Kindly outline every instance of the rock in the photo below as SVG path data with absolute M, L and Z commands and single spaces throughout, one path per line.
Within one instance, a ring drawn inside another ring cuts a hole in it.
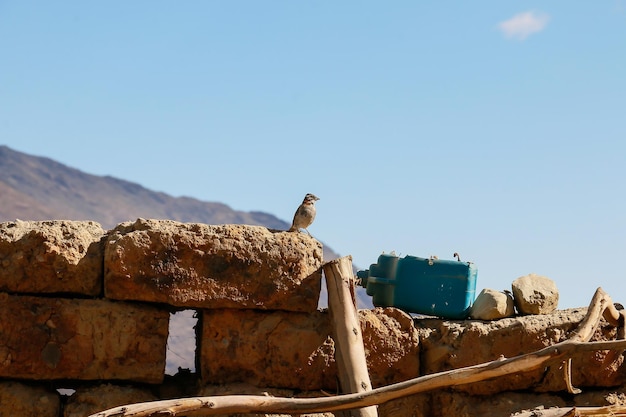
M 511 295 L 506 293 L 489 289 L 483 289 L 474 302 L 470 310 L 470 315 L 473 319 L 484 320 L 495 320 L 512 316 L 515 314 L 514 301 Z
M 148 389 L 129 386 L 123 386 L 108 384 L 104 384 L 93 387 L 78 388 L 74 394 L 70 397 L 64 409 L 63 417 L 85 417 L 112 408 L 125 405 L 159 400 Z
M 0 416 L 39 417 L 58 417 L 60 412 L 61 406 L 60 397 L 58 393 L 52 390 L 39 386 L 26 385 L 22 383 L 10 381 L 0 381 Z
M 604 390 L 590 390 L 586 389 L 581 393 L 573 397 L 574 406 L 582 407 L 595 407 L 616 405 L 617 406 L 626 406 L 626 387 L 622 386 Z
M 259 386 L 272 386 L 311 391 L 323 389 L 331 391 L 337 391 L 337 370 L 334 356 L 335 350 L 328 314 L 319 310 L 312 313 L 272 312 L 227 309 L 229 310 L 204 310 L 202 318 L 202 329 L 200 345 L 200 373 L 204 384 L 217 384 L 241 382 Z M 419 372 L 418 338 L 409 316 L 393 308 L 359 312 L 370 377 L 373 386 L 379 386 L 416 377 Z
M 60 299 L 11 295 L 0 293 L 0 364 L 0 377 L 46 380 L 64 379 L 93 380 L 107 379 L 159 383 L 163 378 L 168 330 L 169 312 L 154 307 L 102 300 L 80 299 Z
M 102 287 L 103 254 L 101 241 L 105 232 L 98 223 L 89 221 L 17 221 L 0 223 L 0 291 L 20 293 L 72 293 L 93 296 L 100 294 Z
M 561 310 L 549 315 L 522 316 L 486 322 L 478 321 L 448 321 L 437 319 L 416 319 L 415 324 L 420 336 L 420 364 L 423 374 L 428 374 L 455 369 L 492 361 L 498 359 L 501 355 L 508 358 L 535 351 L 562 341 L 570 337 L 580 323 L 586 312 L 585 308 Z M 599 351 L 578 353 L 573 356 L 573 385 L 580 387 L 590 386 L 605 387 L 621 385 L 626 381 L 626 371 L 623 364 L 623 356 L 618 352 Z M 543 369 L 500 377 L 491 381 L 485 381 L 454 388 L 476 395 L 489 395 L 505 391 L 522 390 L 530 390 L 540 392 L 557 392 L 566 390 L 562 371 L 557 363 L 547 371 Z M 603 320 L 592 340 L 615 340 L 617 330 Z
M 557 309 L 559 297 L 558 289 L 553 281 L 546 277 L 540 276 L 536 274 L 530 274 L 514 280 L 512 284 L 512 289 L 516 307 L 521 314 L 547 314 L 551 313 Z
M 307 234 L 271 231 L 264 227 L 240 225 L 211 225 L 140 219 L 133 223 L 123 223 L 110 232 L 105 247 L 105 293 L 108 298 L 163 303 L 181 307 L 212 308 L 243 308 L 311 312 L 317 309 L 321 283 L 322 245 Z
M 227 309 L 223 310 L 204 310 L 201 318 L 202 326 L 200 344 L 200 374 L 204 384 L 219 384 L 241 382 L 257 386 L 269 386 L 308 390 L 330 389 L 336 391 L 336 371 L 334 359 L 334 345 L 329 336 L 330 332 L 327 315 L 317 311 L 312 313 L 272 312 L 249 310 Z
M 539 394 L 516 392 L 509 392 L 491 396 L 478 397 L 460 393 L 440 391 L 433 394 L 431 412 L 427 414 L 430 417 L 446 417 L 450 416 L 461 417 L 506 416 L 511 416 L 522 410 L 531 409 L 547 409 L 551 407 L 562 407 L 567 404 L 560 396 L 553 394 Z M 542 415 L 539 410 L 536 415 L 540 416 Z
M 418 335 L 413 324 L 413 320 L 407 313 L 395 308 L 377 308 L 373 310 L 359 310 L 359 316 L 369 372 L 371 381 L 374 388 L 417 377 L 419 373 L 419 342 Z
M 403 397 L 378 405 L 378 416 L 383 417 L 402 417 L 435 416 L 434 411 L 432 411 L 432 394 L 429 392 L 417 394 Z

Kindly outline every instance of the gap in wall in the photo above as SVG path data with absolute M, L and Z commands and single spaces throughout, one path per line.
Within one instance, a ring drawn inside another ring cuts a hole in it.
M 195 327 L 198 322 L 197 315 L 195 310 L 185 310 L 170 314 L 169 333 L 167 343 L 165 375 L 175 375 L 180 369 L 187 369 L 195 373 L 196 337 Z

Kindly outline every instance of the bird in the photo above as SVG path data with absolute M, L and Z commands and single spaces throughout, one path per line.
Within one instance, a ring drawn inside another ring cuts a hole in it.
M 307 227 L 311 225 L 314 219 L 316 214 L 316 210 L 314 204 L 319 198 L 313 194 L 307 193 L 302 203 L 295 212 L 293 220 L 291 227 L 288 231 L 293 232 L 303 229 L 310 235 Z

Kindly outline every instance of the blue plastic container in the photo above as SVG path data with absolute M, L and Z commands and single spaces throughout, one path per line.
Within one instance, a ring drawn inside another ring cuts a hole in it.
M 474 300 L 477 275 L 477 269 L 473 263 L 406 256 L 402 258 L 393 255 L 381 254 L 377 263 L 371 265 L 369 270 L 358 271 L 357 276 L 360 280 L 360 285 L 367 289 L 367 294 L 373 297 L 373 304 L 378 307 L 396 307 L 409 312 L 455 319 L 463 319 L 467 317 L 471 306 Z

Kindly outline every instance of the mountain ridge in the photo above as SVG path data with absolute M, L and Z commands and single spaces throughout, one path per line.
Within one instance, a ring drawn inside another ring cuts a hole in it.
M 105 230 L 110 230 L 120 223 L 140 218 L 165 219 L 188 223 L 223 224 L 245 224 L 262 226 L 275 230 L 287 230 L 291 225 L 269 213 L 261 211 L 238 211 L 221 202 L 205 202 L 192 197 L 174 197 L 162 192 L 150 190 L 139 184 L 110 176 L 100 176 L 89 174 L 46 157 L 29 155 L 12 149 L 5 145 L 0 145 L 0 216 L 0 222 L 18 220 L 87 220 L 99 222 Z M 371 298 L 366 295 L 363 288 L 357 287 L 357 303 L 360 308 L 372 308 Z M 323 243 L 323 260 L 329 261 L 340 256 L 330 247 Z M 326 307 L 326 288 L 323 284 L 319 307 Z
M 189 196 L 173 197 L 163 192 L 153 191 L 139 184 L 114 177 L 93 175 L 65 165 L 46 157 L 34 156 L 15 151 L 4 145 L 0 145 L 0 190 L 5 195 L 11 195 L 11 199 L 4 199 L 0 206 L 0 220 L 5 221 L 19 217 L 25 220 L 63 219 L 74 220 L 92 220 L 100 222 L 104 228 L 111 228 L 121 222 L 141 217 L 148 218 L 164 218 L 183 222 L 224 223 L 260 225 L 275 229 L 287 229 L 290 224 L 268 213 L 257 211 L 246 212 L 234 210 L 224 203 L 214 202 L 206 202 Z M 30 204 L 38 202 L 36 206 Z M 19 207 L 20 211 L 14 210 Z
M 100 176 L 89 174 L 46 157 L 29 155 L 12 149 L 5 145 L 0 145 L 0 196 L 0 222 L 14 220 L 18 218 L 22 220 L 90 220 L 98 222 L 106 229 L 111 229 L 120 223 L 141 218 L 168 219 L 183 222 L 193 222 L 211 224 L 244 224 L 264 226 L 276 230 L 287 230 L 290 224 L 269 213 L 261 211 L 238 211 L 221 202 L 207 202 L 191 197 L 173 197 L 163 192 L 153 191 L 139 184 L 110 176 Z M 324 244 L 324 260 L 330 260 L 340 256 Z

